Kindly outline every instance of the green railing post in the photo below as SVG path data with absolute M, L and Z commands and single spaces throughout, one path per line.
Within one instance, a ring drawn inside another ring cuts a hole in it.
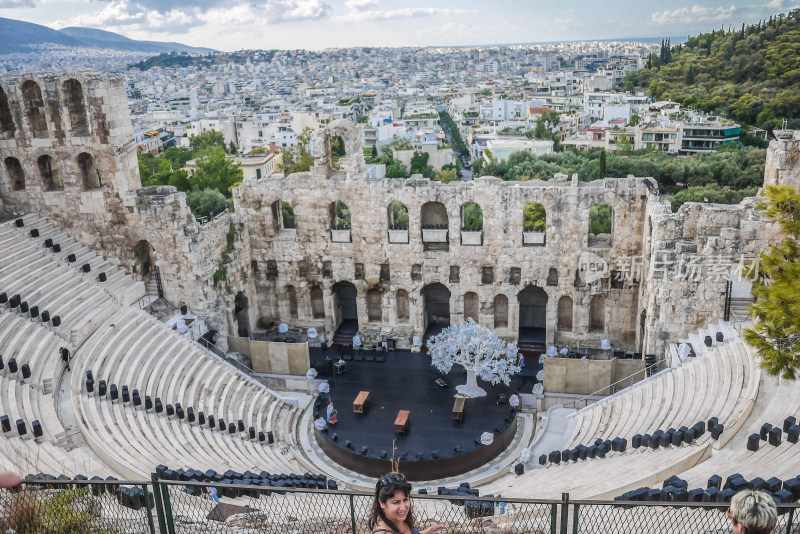
M 554 503 L 551 506 L 551 534 L 557 534 L 557 524 L 558 516 L 557 509 L 558 505 Z
M 169 486 L 163 484 L 162 491 L 162 495 L 164 510 L 165 522 L 168 534 L 175 534 L 175 529 L 174 525 L 169 492 Z
M 579 503 L 578 505 L 577 503 L 573 505 L 574 509 L 573 518 L 573 534 L 578 534 L 579 530 L 578 524 L 579 508 Z
M 151 474 L 151 479 L 153 486 L 153 490 L 156 507 L 157 519 L 160 534 L 167 534 L 165 517 L 161 493 L 161 489 L 158 483 L 158 478 L 157 474 Z
M 789 515 L 786 528 L 786 534 L 791 534 L 792 530 L 793 519 L 794 513 L 795 508 L 790 508 L 789 513 Z
M 356 529 L 355 509 L 354 506 L 354 497 L 351 493 L 349 496 L 350 509 L 351 521 L 352 534 L 357 534 Z
M 561 513 L 560 530 L 560 534 L 567 534 L 568 530 L 569 510 L 569 493 L 562 493 Z
M 147 510 L 147 516 L 150 534 L 155 534 L 153 519 L 153 512 L 151 503 L 149 497 L 150 497 L 148 488 L 147 484 L 142 484 L 141 488 L 144 494 L 144 498 Z

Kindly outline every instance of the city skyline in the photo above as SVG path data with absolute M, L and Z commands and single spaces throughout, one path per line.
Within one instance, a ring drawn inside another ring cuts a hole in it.
M 398 3 L 384 0 L 273 0 L 262 2 L 207 0 L 200 2 L 181 0 L 167 4 L 151 0 L 71 1 L 41 0 L 0 0 L 0 16 L 41 24 L 57 29 L 69 26 L 81 26 L 112 31 L 131 38 L 181 42 L 188 45 L 210 47 L 224 51 L 259 48 L 295 49 L 318 49 L 361 46 L 386 47 L 419 46 L 457 46 L 681 36 L 729 26 L 735 27 L 799 7 L 794 0 L 773 0 L 741 5 L 718 1 L 673 3 L 667 6 L 654 1 L 618 2 L 613 10 L 599 3 L 582 0 L 571 3 L 567 9 L 560 3 L 505 0 L 489 4 L 475 0 L 443 1 L 434 7 L 419 1 Z

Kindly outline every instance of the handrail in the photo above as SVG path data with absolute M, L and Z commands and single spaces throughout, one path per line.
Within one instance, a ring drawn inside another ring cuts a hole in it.
M 647 365 L 642 369 L 637 371 L 592 393 L 570 402 L 562 405 L 565 407 L 572 405 L 572 407 L 576 407 L 575 404 L 579 402 L 588 400 L 592 397 L 600 396 L 599 393 L 610 388 L 641 373 L 646 373 L 650 370 L 657 368 L 662 361 L 666 361 L 666 357 L 663 357 L 651 365 Z M 610 394 L 615 394 L 616 392 Z

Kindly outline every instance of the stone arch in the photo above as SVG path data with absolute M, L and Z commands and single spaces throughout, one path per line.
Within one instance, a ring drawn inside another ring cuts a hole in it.
M 596 295 L 590 300 L 589 315 L 589 332 L 605 332 L 605 325 L 606 303 L 605 298 L 601 295 Z
M 446 206 L 439 202 L 428 202 L 422 205 L 420 215 L 420 219 L 422 234 L 422 239 L 424 244 L 425 250 L 449 250 L 449 240 L 447 234 L 449 227 L 449 221 Z
M 546 229 L 547 225 L 546 218 L 546 210 L 543 205 L 537 202 L 533 202 L 525 206 L 523 210 L 523 245 L 530 246 L 543 246 L 546 242 Z
M 351 215 L 350 209 L 344 202 L 337 200 L 330 204 L 328 209 L 329 219 L 329 226 L 331 230 L 342 229 L 348 229 L 352 228 Z
M 156 266 L 155 251 L 151 244 L 145 240 L 140 240 L 133 249 L 134 262 L 133 267 L 133 273 L 138 275 L 141 278 L 146 278 L 154 271 Z
M 407 291 L 403 289 L 398 289 L 396 293 L 396 309 L 397 321 L 400 323 L 407 323 L 409 320 L 409 300 Z
M 425 285 L 421 291 L 424 308 L 424 314 L 425 336 L 426 338 L 439 332 L 444 328 L 450 325 L 450 298 L 451 294 L 448 288 L 439 282 Z
M 340 281 L 333 285 L 331 289 L 333 312 L 333 324 L 337 334 L 341 333 L 342 335 L 351 337 L 357 333 L 359 328 L 357 301 L 357 289 L 353 283 L 346 281 Z
M 294 212 L 292 206 L 287 202 L 280 199 L 274 201 L 271 205 L 271 210 L 273 222 L 273 226 L 275 233 L 279 232 L 283 229 L 296 229 L 296 222 Z
M 318 285 L 313 285 L 310 290 L 310 294 L 312 314 L 314 319 L 324 319 L 325 315 L 323 291 Z
M 327 174 L 334 168 L 334 161 L 331 146 L 331 138 L 341 138 L 340 148 L 344 155 L 339 157 L 337 167 L 343 169 L 349 174 L 365 173 L 365 167 L 363 153 L 361 146 L 361 130 L 351 121 L 341 119 L 333 122 L 326 127 L 315 131 L 312 138 L 311 152 L 315 160 L 315 172 Z
M 493 306 L 494 312 L 494 328 L 508 328 L 508 298 L 502 294 L 495 295 Z
M 558 300 L 557 315 L 557 330 L 563 332 L 571 332 L 573 327 L 573 302 L 571 297 L 564 295 Z
M 38 158 L 37 162 L 44 191 L 50 191 L 63 189 L 63 182 L 53 159 L 48 155 L 43 155 Z
M 102 185 L 99 173 L 96 169 L 93 157 L 89 154 L 84 152 L 77 156 L 77 163 L 81 173 L 82 183 L 83 190 L 89 190 L 101 187 Z
M 407 205 L 399 201 L 392 201 L 387 208 L 387 220 L 389 229 L 398 230 L 407 230 L 409 225 L 409 217 Z
M 9 179 L 9 189 L 12 191 L 21 191 L 25 189 L 25 176 L 24 171 L 18 159 L 14 157 L 7 157 L 4 161 L 6 173 Z
M 30 126 L 32 138 L 43 138 L 49 136 L 44 104 L 40 87 L 34 80 L 28 80 L 23 83 L 21 88 L 23 100 L 24 112 Z
M 240 291 L 236 295 L 234 299 L 234 317 L 236 321 L 237 331 L 237 335 L 240 337 L 250 337 L 249 310 L 248 300 L 244 293 Z
M 462 231 L 483 231 L 483 214 L 480 205 L 474 202 L 466 202 L 461 207 L 461 227 Z
M 595 203 L 590 209 L 589 214 L 589 224 L 588 245 L 596 247 L 610 247 L 613 240 L 613 232 L 614 210 L 610 203 L 606 202 Z
M 464 310 L 463 311 L 465 321 L 470 318 L 479 323 L 480 307 L 479 296 L 474 292 L 467 292 L 464 296 L 463 303 Z
M 519 311 L 519 346 L 525 350 L 544 350 L 546 336 L 546 315 L 548 295 L 541 287 L 530 285 L 518 293 Z
M 82 86 L 78 80 L 74 79 L 67 79 L 62 85 L 62 96 L 68 111 L 70 122 L 71 133 L 74 135 L 85 135 L 89 133 L 89 125 Z
M 10 109 L 7 95 L 2 86 L 0 86 L 0 139 L 9 139 L 15 137 L 16 127 Z
M 367 307 L 368 322 L 382 322 L 383 318 L 382 315 L 382 292 L 377 288 L 372 288 L 367 291 L 366 299 Z

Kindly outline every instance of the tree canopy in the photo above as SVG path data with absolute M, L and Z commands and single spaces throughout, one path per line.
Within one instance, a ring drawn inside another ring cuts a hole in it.
M 797 379 L 800 368 L 800 190 L 789 186 L 769 186 L 765 192 L 766 199 L 758 205 L 765 216 L 781 226 L 787 237 L 781 244 L 771 246 L 760 254 L 758 273 L 751 289 L 756 302 L 750 308 L 755 321 L 753 327 L 743 331 L 743 338 L 757 350 L 762 360 L 761 366 L 771 375 Z

